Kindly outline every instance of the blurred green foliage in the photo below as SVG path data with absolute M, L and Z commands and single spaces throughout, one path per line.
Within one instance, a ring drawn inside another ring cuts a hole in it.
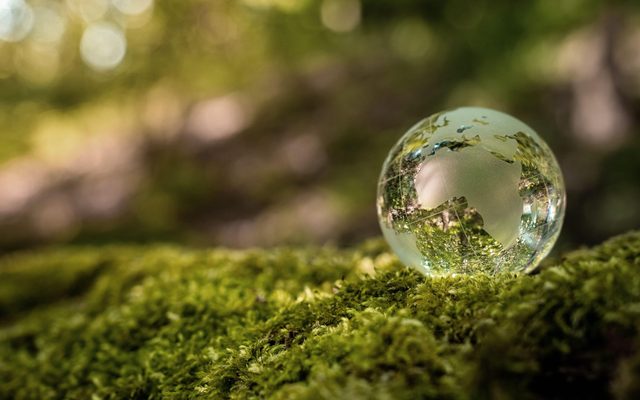
M 382 161 L 393 143 L 416 121 L 436 111 L 462 105 L 483 105 L 510 112 L 528 123 L 548 141 L 562 163 L 569 189 L 569 206 L 563 243 L 592 243 L 640 224 L 640 170 L 638 128 L 640 89 L 640 8 L 636 2 L 560 1 L 516 2 L 408 1 L 352 0 L 273 0 L 152 2 L 140 0 L 35 1 L 2 0 L 0 4 L 28 4 L 33 10 L 52 9 L 64 20 L 64 33 L 55 39 L 52 24 L 33 22 L 39 28 L 17 41 L 0 41 L 0 171 L 0 247 L 11 248 L 53 241 L 173 240 L 197 244 L 256 245 L 302 242 L 352 243 L 378 233 L 374 207 L 376 181 Z M 113 69 L 97 68 L 91 57 L 115 57 L 107 39 L 83 47 L 90 27 L 107 26 L 126 37 L 126 55 Z M 150 5 L 138 13 L 124 12 L 133 5 Z

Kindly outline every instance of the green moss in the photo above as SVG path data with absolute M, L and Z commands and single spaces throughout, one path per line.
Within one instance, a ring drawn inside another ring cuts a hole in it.
M 619 236 L 591 250 L 579 250 L 547 264 L 537 276 L 497 275 L 425 277 L 401 267 L 380 241 L 371 241 L 352 251 L 329 249 L 286 249 L 241 251 L 188 249 L 168 246 L 77 248 L 56 249 L 6 256 L 0 260 L 0 398 L 75 398 L 266 398 L 287 399 L 452 398 L 638 398 L 640 374 L 640 231 Z

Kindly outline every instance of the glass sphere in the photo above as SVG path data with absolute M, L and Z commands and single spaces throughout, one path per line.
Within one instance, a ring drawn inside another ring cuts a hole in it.
M 417 123 L 393 147 L 384 163 L 378 185 L 377 208 L 380 226 L 387 241 L 403 263 L 426 274 L 483 272 L 487 273 L 532 271 L 551 249 L 561 229 L 565 208 L 565 187 L 559 166 L 547 144 L 528 126 L 516 118 L 494 110 L 474 107 L 466 107 L 437 113 Z

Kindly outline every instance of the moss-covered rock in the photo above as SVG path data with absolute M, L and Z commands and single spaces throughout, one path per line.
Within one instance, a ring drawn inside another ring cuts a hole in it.
M 0 258 L 0 398 L 96 398 L 273 398 L 280 399 L 459 398 L 638 398 L 640 374 L 640 231 L 620 236 L 590 250 L 579 250 L 547 264 L 537 276 L 497 275 L 425 277 L 401 267 L 380 241 L 371 241 L 352 251 L 329 249 L 286 249 L 242 251 L 189 249 L 166 246 L 45 249 L 31 254 L 14 254 Z

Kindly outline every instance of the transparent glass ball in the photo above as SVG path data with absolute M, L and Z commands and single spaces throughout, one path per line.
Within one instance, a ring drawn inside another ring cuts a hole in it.
M 550 251 L 561 229 L 565 208 L 565 187 L 558 163 L 546 143 L 528 126 L 516 118 L 494 110 L 474 107 L 466 107 L 437 113 L 417 123 L 393 147 L 384 163 L 378 185 L 377 207 L 379 222 L 385 238 L 402 262 L 426 274 L 487 272 L 531 272 Z

